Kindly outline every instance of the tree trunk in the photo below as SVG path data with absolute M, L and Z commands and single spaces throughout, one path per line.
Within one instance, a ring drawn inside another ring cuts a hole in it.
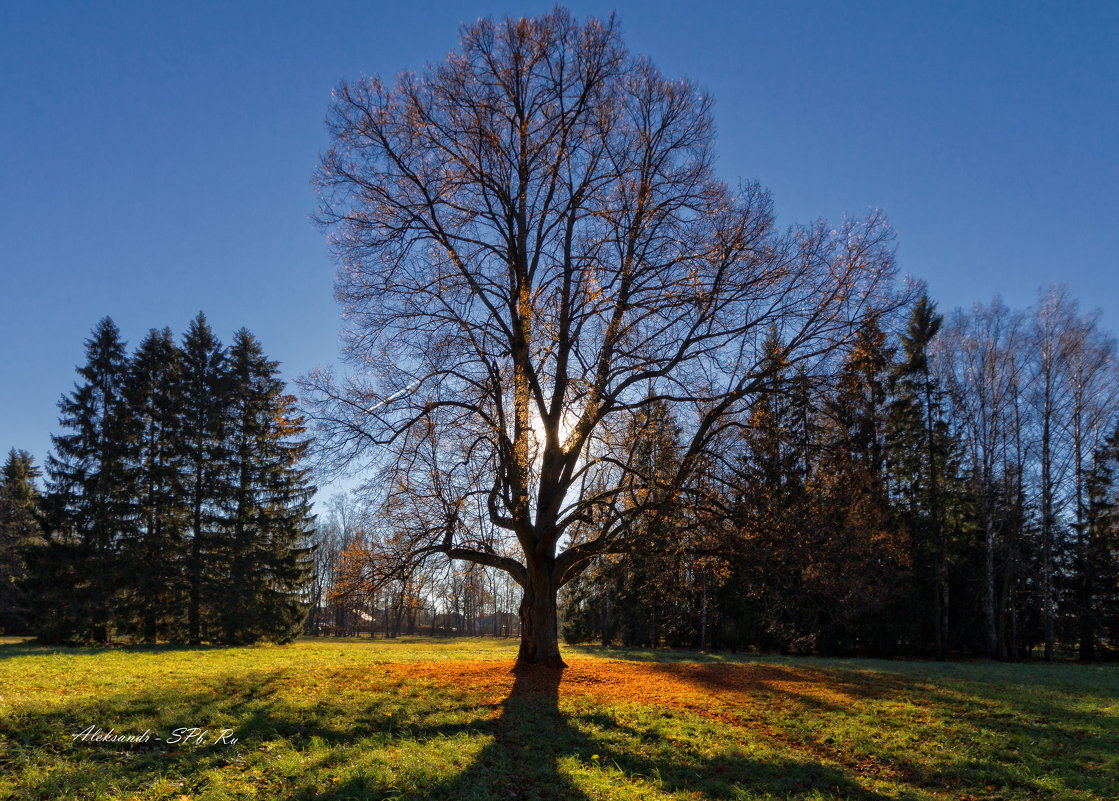
M 1079 641 L 1078 656 L 1081 661 L 1092 661 L 1096 658 L 1095 648 L 1096 636 L 1094 622 L 1090 612 L 1086 610 L 1082 610 L 1079 616 L 1078 624 L 1079 632 Z
M 939 476 L 937 469 L 933 398 L 934 386 L 927 361 L 924 370 L 925 428 L 924 432 L 926 456 L 929 473 L 928 501 L 932 531 L 931 536 L 935 547 L 934 566 L 934 610 L 935 622 L 934 626 L 936 657 L 940 661 L 946 658 L 946 619 L 947 614 L 946 601 L 941 597 L 947 585 L 946 569 L 948 548 L 940 513 Z
M 610 590 L 608 588 L 605 594 L 604 603 L 604 611 L 601 622 L 600 640 L 602 647 L 607 647 L 611 645 L 612 636 L 611 627 L 611 607 Z
M 985 652 L 988 657 L 996 658 L 998 654 L 998 629 L 997 625 L 995 551 L 996 539 L 993 506 L 993 499 L 986 499 L 985 504 L 984 520 L 985 532 L 985 564 L 984 575 L 983 612 L 985 635 Z M 989 478 L 986 490 L 989 493 L 993 492 Z
M 557 578 L 550 567 L 530 564 L 526 572 L 526 582 L 519 610 L 521 625 L 521 639 L 516 666 L 538 665 L 566 667 L 560 655 L 558 643 Z
M 1011 629 L 1010 620 L 1014 603 L 1012 594 L 1017 567 L 1018 531 L 1012 530 L 1008 538 L 1006 559 L 1001 580 L 998 604 L 1000 619 L 997 659 L 1008 660 L 1013 658 L 1013 648 L 1009 641 L 1008 633 Z
M 935 644 L 935 659 L 940 660 L 946 659 L 945 635 L 943 622 L 942 589 L 945 585 L 939 563 L 936 567 L 935 585 L 933 589 L 934 638 Z
M 1044 650 L 1044 659 L 1048 662 L 1053 661 L 1055 644 L 1054 607 L 1052 559 L 1053 555 L 1053 497 L 1054 491 L 1051 475 L 1051 435 L 1050 424 L 1051 420 L 1049 388 L 1046 384 L 1046 392 L 1043 423 L 1041 461 L 1042 483 L 1042 614 L 1045 643 Z
M 1097 637 L 1093 604 L 1093 597 L 1095 593 L 1092 571 L 1094 551 L 1089 533 L 1082 533 L 1079 538 L 1080 566 L 1077 584 L 1078 606 L 1077 620 L 1079 640 L 1078 654 L 1080 661 L 1092 661 L 1096 658 L 1095 646 Z
M 940 627 L 942 636 L 941 642 L 944 656 L 941 657 L 942 659 L 947 657 L 950 641 L 950 630 L 949 626 L 950 620 L 950 592 L 949 585 L 946 579 L 941 581 L 940 590 L 940 617 L 941 623 Z
M 189 589 L 188 612 L 188 642 L 193 645 L 201 644 L 201 593 L 202 571 L 202 492 L 195 491 L 192 514 L 192 534 L 188 571 Z M 201 469 L 197 468 L 195 480 L 198 486 L 202 486 Z
M 707 651 L 707 586 L 705 577 L 701 584 L 702 599 L 701 604 L 700 651 Z

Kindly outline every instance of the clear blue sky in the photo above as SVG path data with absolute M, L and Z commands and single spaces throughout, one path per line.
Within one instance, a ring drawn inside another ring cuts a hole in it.
M 0 449 L 23 447 L 43 462 L 56 426 L 58 397 L 72 386 L 86 336 L 101 316 L 112 315 L 132 345 L 151 327 L 171 326 L 178 336 L 201 308 L 226 342 L 242 324 L 253 331 L 289 378 L 336 359 L 338 313 L 332 298 L 333 268 L 322 236 L 307 219 L 316 205 L 308 177 L 327 142 L 323 121 L 331 87 L 360 73 L 390 75 L 440 59 L 456 45 L 459 21 L 485 15 L 537 14 L 551 7 L 544 3 L 480 2 L 58 3 L 9 0 L 0 5 L 0 416 Z M 571 3 L 577 16 L 618 13 L 629 48 L 648 55 L 670 76 L 687 76 L 712 91 L 717 103 L 719 167 L 728 180 L 755 178 L 773 191 L 781 221 L 788 223 L 884 208 L 898 230 L 901 271 L 926 280 L 943 310 L 1002 295 L 1012 306 L 1027 306 L 1041 285 L 1065 280 L 1087 308 L 1101 307 L 1106 325 L 1119 329 L 1119 2 L 927 2 L 677 2 Z

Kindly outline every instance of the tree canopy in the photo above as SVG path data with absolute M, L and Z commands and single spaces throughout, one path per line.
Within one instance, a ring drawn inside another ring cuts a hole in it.
M 459 50 L 421 73 L 403 73 L 393 85 L 374 77 L 340 85 L 328 115 L 333 143 L 318 172 L 321 214 L 340 264 L 336 290 L 344 308 L 348 377 L 318 371 L 305 380 L 326 455 L 348 462 L 369 456 L 389 472 L 388 493 L 424 500 L 405 551 L 414 556 L 435 552 L 502 568 L 524 587 L 521 662 L 557 662 L 555 592 L 598 554 L 641 547 L 639 519 L 685 493 L 700 503 L 694 479 L 714 458 L 718 440 L 764 383 L 773 363 L 763 344 L 773 334 L 783 362 L 810 365 L 846 342 L 862 319 L 882 303 L 893 274 L 892 235 L 882 216 L 778 229 L 768 194 L 754 182 L 732 189 L 714 173 L 712 99 L 692 82 L 667 78 L 649 60 L 626 51 L 614 19 L 579 22 L 560 9 L 538 18 L 482 20 L 463 29 Z M 651 479 L 619 448 L 627 428 L 651 403 L 668 403 L 687 436 L 671 479 Z

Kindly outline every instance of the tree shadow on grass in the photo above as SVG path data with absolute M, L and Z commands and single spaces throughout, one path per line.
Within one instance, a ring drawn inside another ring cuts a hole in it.
M 618 785 L 644 784 L 651 790 L 669 793 L 684 791 L 697 798 L 718 799 L 742 798 L 744 792 L 767 797 L 849 799 L 853 801 L 877 801 L 886 797 L 866 790 L 843 771 L 819 763 L 782 758 L 754 759 L 741 756 L 708 756 L 682 745 L 670 755 L 648 756 L 638 747 L 617 748 L 611 742 L 633 746 L 649 741 L 650 733 L 625 725 L 611 715 L 595 711 L 568 716 L 559 708 L 559 690 L 563 669 L 542 667 L 516 670 L 513 686 L 501 705 L 500 717 L 481 726 L 493 737 L 467 768 L 449 779 L 398 798 L 466 801 L 488 799 L 539 801 L 568 801 L 612 797 Z M 336 801 L 361 801 L 384 798 L 384 790 L 360 775 L 324 793 L 308 789 L 290 796 L 291 801 L 315 798 Z M 581 729 L 592 729 L 603 736 L 592 735 Z
M 123 797 L 175 776 L 178 794 L 206 793 L 214 771 L 228 768 L 241 777 L 259 776 L 258 797 L 347 801 L 370 799 L 516 799 L 580 801 L 645 788 L 655 793 L 686 793 L 696 798 L 729 799 L 746 795 L 874 801 L 883 797 L 860 786 L 854 773 L 811 756 L 715 749 L 673 728 L 676 722 L 641 712 L 631 720 L 582 702 L 560 710 L 560 669 L 516 671 L 508 695 L 497 707 L 476 703 L 468 693 L 420 685 L 410 688 L 406 715 L 391 714 L 401 699 L 388 683 L 363 701 L 324 694 L 309 705 L 293 693 L 282 670 L 249 671 L 217 677 L 212 683 L 188 691 L 175 685 L 49 707 L 18 719 L 0 719 L 0 767 L 19 769 L 19 798 L 44 799 L 92 796 Z M 168 748 L 165 742 L 129 745 L 73 742 L 69 736 L 91 725 L 111 726 L 124 733 L 191 725 L 233 728 L 241 743 L 235 748 L 205 746 Z M 465 768 L 449 776 L 434 770 L 388 770 L 366 765 L 368 756 L 398 750 L 430 755 L 447 748 L 467 746 L 481 736 L 488 740 Z M 271 767 L 273 747 L 303 765 L 295 774 Z M 323 788 L 323 778 L 336 765 L 345 780 Z
M 961 690 L 943 682 L 839 669 L 823 671 L 772 665 L 704 666 L 657 664 L 649 666 L 654 673 L 667 673 L 709 692 L 762 693 L 818 715 L 843 715 L 847 704 L 881 701 L 879 722 L 889 743 L 891 729 L 902 739 L 912 722 L 905 718 L 893 725 L 888 711 L 893 703 L 917 698 L 929 715 L 944 715 L 946 730 L 929 736 L 952 738 L 952 730 L 974 738 L 978 747 L 956 758 L 934 760 L 934 764 L 923 764 L 912 754 L 873 750 L 875 770 L 885 770 L 896 780 L 909 785 L 958 792 L 979 787 L 1012 791 L 1039 798 L 1055 797 L 1052 784 L 1099 798 L 1119 798 L 1119 782 L 1107 774 L 1107 765 L 1119 746 L 1119 722 L 1105 713 L 1052 703 L 1051 694 L 1030 691 L 1032 685 L 1022 684 L 1019 692 L 991 681 L 967 681 Z M 780 725 L 778 716 L 769 717 L 768 734 L 796 750 L 817 753 L 830 761 L 853 768 L 859 761 L 858 754 L 828 738 L 822 742 Z
M 1115 754 L 1119 753 L 1119 723 L 1114 715 L 1085 703 L 1083 699 L 1069 699 L 1068 703 L 1053 702 L 1051 694 L 1027 685 L 1004 687 L 970 681 L 961 688 L 943 687 L 928 688 L 923 695 L 928 702 L 950 712 L 957 729 L 970 732 L 976 741 L 996 743 L 984 756 L 961 760 L 928 774 L 927 781 L 954 790 L 963 783 L 1019 791 L 1034 797 L 1056 797 L 1053 787 L 1095 798 L 1119 799 L 1119 777 L 1114 773 Z
M 171 775 L 180 779 L 176 795 L 203 792 L 212 770 L 227 768 L 243 772 L 263 761 L 265 773 L 272 749 L 306 755 L 308 777 L 355 746 L 375 741 L 374 748 L 399 738 L 445 739 L 477 733 L 477 720 L 439 725 L 413 725 L 393 719 L 394 698 L 383 691 L 358 709 L 351 698 L 325 697 L 307 705 L 284 684 L 291 677 L 282 670 L 252 670 L 222 675 L 188 690 L 174 684 L 156 689 L 124 691 L 101 697 L 74 699 L 38 707 L 0 707 L 0 798 L 43 799 L 95 797 L 130 798 Z M 91 727 L 122 735 L 140 735 L 150 729 L 150 738 L 144 742 L 101 742 L 74 736 Z M 207 730 L 199 742 L 169 742 L 176 729 L 195 727 Z M 277 799 L 290 790 L 291 782 L 282 788 L 262 787 L 259 796 Z M 235 745 L 217 741 L 225 728 L 238 740 Z M 436 705 L 419 704 L 420 716 L 430 716 Z M 384 792 L 365 797 L 383 798 Z

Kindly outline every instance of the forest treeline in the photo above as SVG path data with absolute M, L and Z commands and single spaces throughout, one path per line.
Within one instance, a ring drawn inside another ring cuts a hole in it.
M 1119 376 L 1115 340 L 1061 288 L 1052 288 L 1030 309 L 1016 312 L 997 300 L 943 317 L 927 297 L 872 318 L 823 373 L 772 364 L 748 411 L 723 428 L 718 456 L 631 540 L 641 547 L 599 558 L 561 592 L 563 633 L 567 641 L 808 653 L 1023 658 L 1071 651 L 1084 659 L 1114 657 L 1119 649 Z M 301 629 L 312 634 L 516 634 L 519 590 L 505 572 L 434 555 L 406 572 L 386 572 L 394 545 L 393 519 L 359 494 L 332 502 L 316 528 L 311 525 L 303 430 L 271 362 L 244 330 L 225 350 L 200 316 L 177 347 L 168 331 L 153 331 L 129 358 L 111 320 L 100 323 L 89 343 L 79 385 L 61 403 L 63 429 L 47 465 L 46 490 L 28 454 L 11 452 L 0 485 L 0 606 L 7 631 L 34 630 L 51 639 L 95 642 L 117 637 L 198 641 L 287 640 Z M 683 421 L 654 401 L 619 436 L 620 450 L 644 482 L 670 476 L 681 457 Z M 760 346 L 780 354 L 779 333 Z
M 872 319 L 824 375 L 776 365 L 747 413 L 722 431 L 721 457 L 676 498 L 673 510 L 633 538 L 639 548 L 600 558 L 561 591 L 562 632 L 568 641 L 640 646 L 675 646 L 803 653 L 1022 658 L 1072 652 L 1085 659 L 1114 657 L 1119 647 L 1119 379 L 1114 339 L 1061 288 L 1052 288 L 1030 310 L 1013 311 L 998 300 L 944 317 L 927 297 Z M 383 520 L 363 522 L 360 504 L 338 501 L 319 527 L 310 633 L 500 633 L 490 622 L 512 617 L 518 596 L 507 575 L 493 568 L 436 558 L 388 580 L 376 570 L 395 547 Z M 652 403 L 623 434 L 624 452 L 644 477 L 671 476 L 681 455 L 681 428 L 664 403 Z M 780 353 L 777 333 L 763 346 Z
M 1119 399 L 1114 340 L 1060 288 L 1052 288 L 1027 312 L 1012 311 L 998 300 L 944 320 L 927 296 L 897 312 L 870 319 L 828 376 L 811 376 L 777 365 L 746 416 L 725 431 L 721 458 L 689 492 L 717 497 L 718 519 L 690 519 L 685 496 L 668 524 L 646 534 L 662 546 L 602 559 L 566 589 L 564 632 L 569 639 L 839 654 L 1024 657 L 1039 647 L 1047 658 L 1066 645 L 1088 660 L 1119 649 L 1119 507 L 1116 503 Z M 651 474 L 670 473 L 680 456 L 676 420 L 654 404 L 631 431 L 635 453 Z M 779 353 L 777 336 L 766 346 Z
M 86 343 L 86 360 L 74 389 L 59 401 L 61 433 L 55 436 L 44 477 L 27 452 L 12 449 L 4 466 L 0 500 L 0 632 L 38 634 L 45 642 L 108 643 L 115 640 L 243 643 L 260 640 L 288 641 L 300 631 L 307 611 L 305 592 L 310 574 L 310 498 L 314 490 L 301 463 L 309 444 L 277 368 L 247 329 L 238 331 L 228 349 L 219 342 L 201 313 L 177 345 L 169 329 L 152 329 L 131 355 L 111 318 L 102 319 Z

